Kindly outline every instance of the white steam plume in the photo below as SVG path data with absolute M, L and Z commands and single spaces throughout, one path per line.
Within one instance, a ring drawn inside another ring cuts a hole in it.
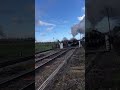
M 71 27 L 71 32 L 74 38 L 78 33 L 84 34 L 85 32 L 85 16 L 82 21 L 79 21 L 81 22 Z

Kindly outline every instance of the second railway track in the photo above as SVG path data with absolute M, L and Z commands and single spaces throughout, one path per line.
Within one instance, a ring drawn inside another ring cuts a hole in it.
M 36 63 L 35 70 L 29 70 L 16 76 L 13 76 L 12 78 L 5 80 L 3 80 L 5 81 L 0 83 L 0 88 L 1 86 L 0 90 L 9 90 L 7 89 L 12 90 L 29 90 L 26 88 L 28 88 L 35 84 L 34 79 L 35 71 L 38 71 L 36 70 L 41 69 L 41 67 L 46 65 L 54 60 L 64 54 L 71 49 L 68 49 L 64 50 L 60 52 L 54 53 L 54 55 L 51 54 L 51 55 L 46 58 L 45 58 L 39 61 L 39 59 Z M 45 61 L 43 60 L 45 59 Z

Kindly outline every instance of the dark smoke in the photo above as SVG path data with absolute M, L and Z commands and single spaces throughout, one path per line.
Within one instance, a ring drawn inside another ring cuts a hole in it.
M 110 18 L 116 18 L 114 17 L 120 16 L 120 12 L 119 11 L 120 9 L 119 4 L 120 6 L 120 1 L 118 0 L 86 0 L 86 17 L 90 22 L 93 28 L 95 28 L 95 27 L 98 23 L 99 22 L 103 19 L 103 18 L 108 16 L 108 12 L 110 16 Z

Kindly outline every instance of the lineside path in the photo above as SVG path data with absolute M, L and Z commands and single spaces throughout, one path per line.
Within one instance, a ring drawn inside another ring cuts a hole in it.
M 69 59 L 67 64 L 63 71 L 63 73 L 57 77 L 57 79 L 53 85 L 54 86 L 50 89 L 48 90 L 85 90 L 85 52 L 83 48 L 77 48 L 72 57 Z
M 90 90 L 94 90 L 93 87 L 98 90 L 100 89 L 100 90 L 104 89 L 108 88 L 106 89 L 120 90 L 120 55 L 116 52 L 113 50 L 115 49 L 111 50 L 110 52 L 101 53 L 101 55 L 95 59 L 95 63 L 92 68 L 86 76 L 87 77 L 86 80 L 87 78 L 86 82 L 89 82 L 86 84 L 87 86 Z

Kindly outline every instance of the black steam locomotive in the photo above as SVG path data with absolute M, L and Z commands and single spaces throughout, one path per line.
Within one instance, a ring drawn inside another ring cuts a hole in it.
M 72 40 L 66 40 L 62 41 L 64 47 L 74 47 L 79 45 L 79 40 L 78 40 L 74 38 L 70 39 Z
M 79 41 L 76 39 L 74 38 L 70 40 L 69 39 L 68 44 L 70 46 L 78 46 L 79 45 Z

